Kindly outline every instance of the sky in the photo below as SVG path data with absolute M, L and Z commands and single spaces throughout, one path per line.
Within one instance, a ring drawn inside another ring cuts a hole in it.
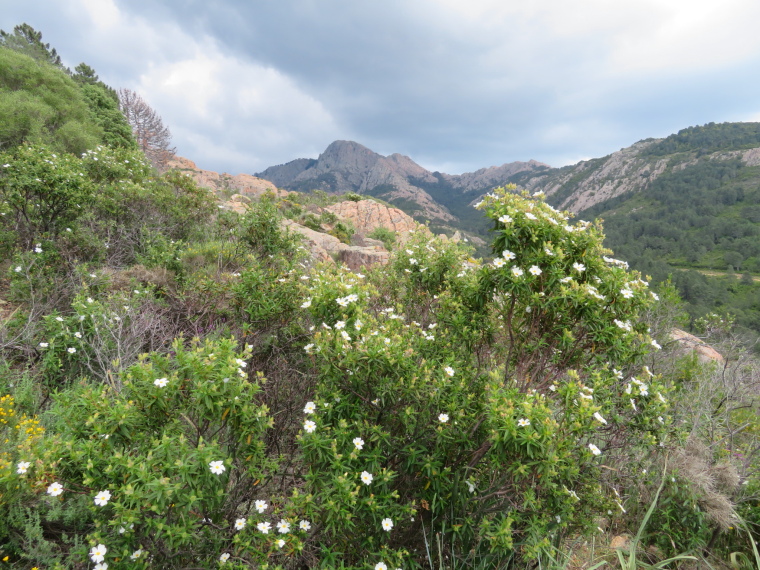
M 0 29 L 8 31 L 24 21 L 39 31 L 71 68 L 84 61 L 109 85 L 136 90 L 159 113 L 171 131 L 178 154 L 194 161 L 199 167 L 233 174 L 252 173 L 298 158 L 315 158 L 334 140 L 354 140 L 381 154 L 402 153 L 429 170 L 458 174 L 513 161 L 534 159 L 556 167 L 606 155 L 647 137 L 664 137 L 686 127 L 711 122 L 760 121 L 760 2 L 753 0 L 360 0 L 0 0 Z

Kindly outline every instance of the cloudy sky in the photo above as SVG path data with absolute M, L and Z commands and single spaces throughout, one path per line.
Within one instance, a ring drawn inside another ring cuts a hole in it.
M 7 31 L 25 21 L 41 32 L 70 67 L 85 61 L 111 86 L 135 89 L 158 111 L 172 131 L 179 154 L 194 160 L 200 167 L 219 171 L 252 173 L 301 157 L 315 157 L 334 139 L 354 140 L 382 154 L 403 153 L 428 169 L 455 174 L 512 161 L 534 159 L 558 166 L 608 154 L 643 138 L 665 136 L 687 126 L 722 121 L 760 121 L 760 2 L 753 0 L 359 0 L 0 0 L 0 28 Z

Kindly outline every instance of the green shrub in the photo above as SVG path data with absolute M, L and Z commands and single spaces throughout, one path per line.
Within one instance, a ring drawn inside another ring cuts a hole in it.
M 245 352 L 238 352 L 234 341 L 193 342 L 187 348 L 182 341 L 175 342 L 171 356 L 150 355 L 115 378 L 113 385 L 94 386 L 84 383 L 58 395 L 51 415 L 55 419 L 47 432 L 38 429 L 2 446 L 0 494 L 13 493 L 14 501 L 2 501 L 3 515 L 0 533 L 6 543 L 6 551 L 29 564 L 75 566 L 104 560 L 115 568 L 183 568 L 189 565 L 215 567 L 223 553 L 230 553 L 234 560 L 262 561 L 299 547 L 305 532 L 298 530 L 296 513 L 288 512 L 266 487 L 272 466 L 263 456 L 262 437 L 271 422 L 266 408 L 256 403 L 259 383 L 265 380 L 254 375 L 249 378 Z M 274 529 L 266 536 L 256 530 L 256 523 L 282 519 L 292 521 L 293 529 L 287 538 L 287 547 L 279 550 Z M 54 548 L 42 543 L 40 529 L 62 524 L 67 533 Z M 13 523 L 23 520 L 39 532 L 24 535 Z M 95 555 L 97 545 L 104 545 L 104 558 Z M 24 436 L 29 444 L 10 446 Z M 266 508 L 256 507 L 256 500 L 266 501 Z M 7 436 L 11 422 L 1 426 Z
M 394 245 L 396 241 L 396 235 L 393 231 L 381 226 L 376 228 L 370 232 L 367 236 L 372 239 L 376 239 L 382 241 L 385 247 L 388 251 L 392 251 Z

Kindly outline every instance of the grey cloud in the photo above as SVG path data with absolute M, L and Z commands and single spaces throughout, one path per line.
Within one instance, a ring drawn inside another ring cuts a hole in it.
M 180 149 L 202 166 L 234 172 L 252 172 L 302 156 L 314 156 L 335 138 L 354 139 L 380 153 L 402 152 L 427 167 L 455 173 L 510 161 L 533 158 L 556 165 L 583 157 L 602 156 L 645 137 L 666 135 L 690 125 L 755 116 L 760 112 L 756 58 L 730 68 L 624 72 L 609 68 L 608 53 L 617 29 L 600 29 L 586 35 L 555 34 L 534 18 L 515 19 L 500 26 L 459 20 L 436 8 L 432 0 L 372 2 L 317 0 L 116 0 L 122 10 L 154 24 L 156 29 L 197 39 L 213 38 L 222 54 L 246 64 L 275 69 L 292 83 L 296 110 L 289 114 L 287 97 L 269 113 L 259 112 L 241 115 L 234 96 L 245 78 L 223 76 L 228 93 L 219 96 L 217 116 L 206 120 L 192 114 L 188 106 L 162 98 L 154 103 L 168 115 Z M 38 10 L 32 22 L 61 53 L 86 62 L 117 84 L 134 85 L 148 68 L 186 57 L 188 46 L 179 41 L 136 50 L 141 56 L 92 44 L 75 16 L 51 2 L 46 10 Z M 330 118 L 310 121 L 309 116 L 296 112 L 299 105 L 296 90 L 313 98 Z M 2 16 L 6 29 L 33 12 L 19 7 Z

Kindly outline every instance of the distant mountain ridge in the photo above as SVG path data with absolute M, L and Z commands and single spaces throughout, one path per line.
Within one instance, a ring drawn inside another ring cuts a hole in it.
M 323 190 L 332 193 L 355 192 L 380 197 L 398 206 L 418 218 L 457 225 L 458 216 L 444 200 L 439 200 L 442 191 L 452 191 L 460 195 L 474 193 L 471 198 L 494 187 L 508 182 L 510 177 L 519 172 L 548 169 L 548 166 L 535 161 L 509 163 L 496 167 L 484 168 L 472 173 L 453 175 L 428 171 L 405 155 L 397 154 L 383 156 L 356 142 L 339 140 L 331 143 L 317 159 L 297 159 L 284 164 L 267 168 L 255 176 L 271 181 L 279 187 L 297 191 Z

